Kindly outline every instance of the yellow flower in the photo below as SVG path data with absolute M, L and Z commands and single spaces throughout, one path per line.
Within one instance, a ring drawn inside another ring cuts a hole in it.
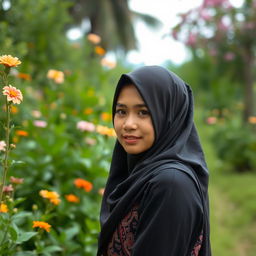
M 50 79 L 54 80 L 56 84 L 57 83 L 63 83 L 64 81 L 64 73 L 62 71 L 54 70 L 55 69 L 50 69 L 47 74 L 47 77 Z
M 17 107 L 12 105 L 11 108 L 11 113 L 14 114 L 18 113 L 19 111 Z
M 48 232 L 50 232 L 51 225 L 45 222 L 41 221 L 33 221 L 33 228 L 34 228 L 38 227 L 47 231 Z
M 49 199 L 50 202 L 55 205 L 57 205 L 62 201 L 59 198 L 59 194 L 57 192 L 45 190 L 41 190 L 39 193 L 41 197 L 42 196 L 44 198 Z
M 69 195 L 65 195 L 66 200 L 73 203 L 78 203 L 80 200 L 76 195 L 72 194 L 67 194 Z
M 114 137 L 116 136 L 116 134 L 113 128 L 106 127 L 106 126 L 99 125 L 96 127 L 96 131 L 100 134 Z
M 2 64 L 8 67 L 15 67 L 20 64 L 21 64 L 21 62 L 17 57 L 13 57 L 10 55 L 4 55 L 0 56 L 0 64 Z
M 105 55 L 106 52 L 105 49 L 99 46 L 96 46 L 95 49 L 96 54 L 100 55 L 101 56 Z
M 10 85 L 8 86 L 3 87 L 3 95 L 6 95 L 7 97 L 7 101 L 11 101 L 15 104 L 20 104 L 23 99 L 23 97 L 21 91 L 15 87 L 14 87 Z
M 78 179 L 75 179 L 74 183 L 77 188 L 83 188 L 86 192 L 90 192 L 91 191 L 93 187 L 92 183 L 88 181 L 81 178 L 76 178 Z
M 0 206 L 0 213 L 7 213 L 8 212 L 8 208 L 6 204 L 1 203 Z
M 101 42 L 101 37 L 99 35 L 92 33 L 91 33 L 87 35 L 87 38 L 91 43 L 96 44 L 97 44 Z

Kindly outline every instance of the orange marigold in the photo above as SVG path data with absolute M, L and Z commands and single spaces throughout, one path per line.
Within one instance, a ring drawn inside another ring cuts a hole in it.
M 84 114 L 88 115 L 93 113 L 93 109 L 91 108 L 87 108 L 84 110 Z
M 110 113 L 104 112 L 101 114 L 101 119 L 104 121 L 111 121 L 112 117 L 112 115 Z
M 91 191 L 93 187 L 92 183 L 88 181 L 81 178 L 78 178 L 74 180 L 74 183 L 77 188 L 83 188 L 86 192 L 90 192 Z
M 96 54 L 100 55 L 101 56 L 105 55 L 106 52 L 105 49 L 99 46 L 96 46 L 95 49 Z
M 19 73 L 18 72 L 17 77 L 27 81 L 31 81 L 31 76 L 29 74 L 23 73 Z
M 72 194 L 67 194 L 69 195 L 65 195 L 66 200 L 73 203 L 78 203 L 80 200 L 76 195 Z
M 50 232 L 51 225 L 46 222 L 40 221 L 33 221 L 33 228 L 34 228 L 38 227 L 47 231 L 48 232 Z
M 16 133 L 16 135 L 26 137 L 28 136 L 28 132 L 23 130 L 18 130 L 14 133 Z
M 41 190 L 39 193 L 41 197 L 42 196 L 44 198 L 49 199 L 49 201 L 55 205 L 57 205 L 62 201 L 59 198 L 59 194 L 57 192 L 45 190 Z
M 7 213 L 8 212 L 8 208 L 6 204 L 1 203 L 0 206 L 0 213 Z
M 10 55 L 4 55 L 0 56 L 0 64 L 2 64 L 8 67 L 15 67 L 20 64 L 21 64 L 21 61 L 16 57 L 14 57 Z
M 8 86 L 3 87 L 3 95 L 7 96 L 7 101 L 10 101 L 14 103 L 15 104 L 20 104 L 23 99 L 23 96 L 20 90 L 15 87 L 14 87 L 10 85 Z

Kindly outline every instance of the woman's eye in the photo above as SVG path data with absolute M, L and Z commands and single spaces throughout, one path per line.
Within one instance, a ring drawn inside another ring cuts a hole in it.
M 115 113 L 116 114 L 120 115 L 121 116 L 125 115 L 126 111 L 125 113 L 125 110 L 119 109 L 117 109 Z
M 140 116 L 148 116 L 149 115 L 149 111 L 147 110 L 140 110 L 139 113 Z

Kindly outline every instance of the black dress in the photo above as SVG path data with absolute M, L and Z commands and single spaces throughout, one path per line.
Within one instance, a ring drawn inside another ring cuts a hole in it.
M 114 148 L 110 171 L 102 202 L 100 218 L 101 226 L 97 256 L 107 255 L 156 256 L 188 256 L 192 255 L 211 256 L 210 242 L 208 188 L 208 170 L 204 159 L 204 155 L 193 119 L 193 98 L 191 88 L 176 75 L 163 67 L 155 66 L 146 66 L 127 74 L 122 75 L 117 85 L 113 102 L 113 115 L 114 115 L 118 96 L 123 86 L 131 83 L 136 87 L 144 101 L 150 113 L 155 133 L 155 139 L 151 148 L 141 154 L 135 155 L 127 154 L 117 140 Z M 124 225 L 127 220 L 127 216 L 131 216 L 132 220 L 131 225 Z

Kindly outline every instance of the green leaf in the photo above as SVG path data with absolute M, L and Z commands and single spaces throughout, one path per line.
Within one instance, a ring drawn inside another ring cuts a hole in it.
M 37 235 L 37 232 L 23 232 L 21 233 L 20 233 L 16 243 L 19 244 L 29 240 L 31 238 L 36 235 Z
M 62 248 L 56 245 L 51 245 L 53 246 L 49 246 L 45 248 L 44 249 L 44 253 L 50 253 L 64 250 Z
M 15 223 L 12 223 L 10 227 L 9 226 L 9 231 L 11 238 L 14 242 L 17 240 L 19 232 L 18 228 Z

